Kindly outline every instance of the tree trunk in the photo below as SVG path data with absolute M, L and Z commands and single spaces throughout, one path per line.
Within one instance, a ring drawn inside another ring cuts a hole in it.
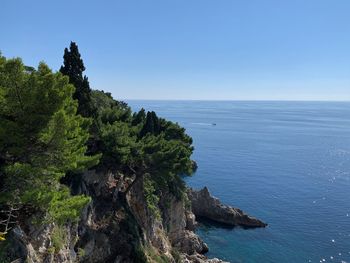
M 136 173 L 136 176 L 133 182 L 129 185 L 125 191 L 124 190 L 125 196 L 126 196 L 134 185 L 143 178 L 143 173 L 142 173 L 138 175 Z

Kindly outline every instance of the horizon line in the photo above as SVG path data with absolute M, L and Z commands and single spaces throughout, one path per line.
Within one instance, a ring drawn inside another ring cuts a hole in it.
M 121 99 L 117 98 L 117 100 L 126 101 L 198 101 L 219 102 L 350 102 L 350 100 L 296 100 L 290 99 L 292 100 L 286 99 L 151 99 L 131 98 L 133 99 L 127 98 Z

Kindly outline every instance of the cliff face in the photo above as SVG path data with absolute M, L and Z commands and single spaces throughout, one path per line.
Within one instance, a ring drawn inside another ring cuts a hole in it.
M 11 260 L 17 259 L 21 262 L 31 262 L 35 263 L 48 262 L 66 263 L 71 262 L 101 263 L 110 262 L 116 263 L 149 262 L 223 262 L 216 259 L 208 260 L 202 254 L 208 250 L 206 245 L 193 231 L 196 224 L 194 214 L 186 207 L 184 202 L 177 199 L 169 193 L 160 197 L 159 208 L 161 216 L 157 216 L 148 208 L 144 193 L 143 180 L 137 182 L 127 196 L 123 194 L 130 181 L 121 174 L 103 171 L 89 171 L 81 177 L 77 184 L 71 186 L 74 193 L 83 193 L 92 197 L 92 202 L 83 210 L 81 222 L 60 227 L 59 238 L 56 230 L 58 226 L 50 224 L 38 228 L 29 220 L 20 227 L 15 228 L 12 232 L 9 239 L 8 254 Z
M 192 212 L 186 210 L 184 202 L 178 200 L 170 194 L 164 194 L 160 199 L 159 205 L 161 216 L 156 216 L 148 207 L 145 198 L 143 180 L 138 181 L 125 198 L 123 194 L 130 181 L 119 174 L 88 172 L 84 177 L 82 185 L 78 191 L 92 196 L 93 200 L 88 208 L 84 212 L 79 228 L 80 241 L 76 245 L 85 252 L 80 261 L 85 262 L 143 262 L 146 258 L 150 262 L 185 262 L 185 258 L 191 255 L 199 260 L 190 262 L 199 262 L 203 257 L 198 254 L 207 251 L 207 247 L 199 237 L 190 229 L 194 219 Z
M 217 263 L 224 262 L 217 259 L 208 259 L 202 254 L 208 251 L 208 247 L 194 232 L 196 224 L 196 216 L 233 226 L 239 225 L 245 227 L 265 227 L 267 224 L 246 214 L 239 209 L 224 205 L 216 198 L 210 195 L 209 191 L 206 187 L 199 191 L 188 189 L 188 195 L 191 205 L 186 205 L 184 201 L 178 200 L 170 193 L 164 194 L 159 198 L 159 213 L 158 217 L 148 206 L 145 197 L 143 180 L 137 181 L 126 197 L 124 194 L 127 187 L 133 179 L 125 178 L 122 174 L 103 171 L 88 171 L 76 183 L 71 185 L 73 193 L 89 195 L 93 201 L 84 209 L 80 222 L 62 226 L 57 226 L 53 224 L 38 226 L 33 223 L 33 218 L 29 218 L 19 226 L 13 229 L 9 235 L 7 248 L 8 261 L 38 263 L 68 263 L 73 262 L 96 263 L 173 262 Z
M 11 262 L 18 263 L 26 262 L 30 263 L 55 262 L 73 262 L 73 260 L 78 258 L 77 254 L 74 249 L 74 246 L 78 237 L 77 234 L 77 225 L 71 225 L 63 227 L 63 231 L 65 232 L 65 238 L 59 251 L 54 252 L 53 247 L 53 243 L 55 242 L 54 231 L 55 226 L 51 224 L 39 227 L 28 222 L 29 229 L 25 231 L 20 227 L 15 227 L 9 234 L 6 246 L 5 245 L 6 255 L 2 257 L 0 262 L 5 263 Z

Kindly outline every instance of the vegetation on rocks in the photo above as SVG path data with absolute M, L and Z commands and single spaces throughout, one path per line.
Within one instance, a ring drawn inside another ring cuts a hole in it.
M 64 177 L 68 171 L 81 172 L 88 168 L 98 164 L 100 155 L 86 156 L 86 143 L 89 137 L 88 129 L 92 121 L 77 114 L 78 103 L 73 99 L 74 86 L 68 83 L 68 78 L 59 73 L 53 73 L 46 64 L 40 63 L 37 69 L 28 71 L 20 59 L 7 59 L 0 56 L 0 174 L 1 188 L 0 203 L 3 210 L 15 207 L 22 210 L 43 212 L 43 220 L 52 220 L 62 223 L 69 219 L 77 219 L 81 208 L 89 202 L 89 198 L 84 196 L 70 196 L 69 189 L 60 183 L 60 179 Z M 8 228 L 3 231 L 7 232 Z
M 66 184 L 67 180 L 93 167 L 100 167 L 123 174 L 132 179 L 124 194 L 128 194 L 136 182 L 143 179 L 145 198 L 150 210 L 160 218 L 160 214 L 157 209 L 159 198 L 163 193 L 171 193 L 178 199 L 185 199 L 185 186 L 181 176 L 191 174 L 193 166 L 190 158 L 193 150 L 192 140 L 178 124 L 166 120 L 157 116 L 155 112 L 147 112 L 143 109 L 133 113 L 129 106 L 124 102 L 113 99 L 110 93 L 91 89 L 87 77 L 83 75 L 85 67 L 76 43 L 72 42 L 69 49 L 64 50 L 64 63 L 59 72 L 54 72 L 43 62 L 36 68 L 25 66 L 20 58 L 10 59 L 0 56 L 0 210 L 17 209 L 16 220 L 10 223 L 4 215 L 0 215 L 0 238 L 4 238 L 10 227 L 20 223 L 22 217 L 29 218 L 34 215 L 38 218 L 40 223 L 54 222 L 59 225 L 79 219 L 80 211 L 90 200 L 89 196 L 78 195 L 72 196 L 69 188 Z M 58 237 L 56 249 L 60 247 L 60 241 Z

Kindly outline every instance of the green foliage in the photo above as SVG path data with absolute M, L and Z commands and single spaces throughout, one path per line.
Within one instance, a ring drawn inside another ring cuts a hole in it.
M 116 105 L 116 101 L 113 98 L 111 94 L 111 93 L 106 92 L 97 90 L 92 90 L 91 96 L 91 100 L 95 109 L 100 113 L 104 110 L 107 109 L 111 108 Z
M 147 177 L 145 177 L 143 182 L 145 197 L 148 208 L 154 216 L 158 219 L 162 218 L 161 217 L 160 212 L 158 207 L 159 197 L 154 193 L 156 193 L 155 189 L 154 182 L 152 181 Z
M 101 138 L 104 144 L 103 155 L 105 162 L 109 162 L 119 164 L 123 164 L 127 163 L 130 158 L 131 151 L 134 141 L 130 133 L 130 130 L 127 123 L 121 122 L 115 122 L 112 124 L 106 124 L 101 127 Z
M 94 110 L 92 106 L 91 97 L 91 91 L 88 79 L 86 76 L 83 76 L 83 72 L 85 71 L 85 67 L 77 46 L 75 42 L 71 42 L 69 51 L 66 47 L 64 53 L 64 65 L 60 67 L 60 72 L 64 75 L 69 76 L 69 82 L 74 85 L 76 89 L 73 95 L 73 98 L 78 100 L 79 105 L 78 106 L 78 113 L 85 117 L 90 117 L 94 115 Z
M 153 111 L 151 112 L 147 112 L 145 123 L 140 132 L 140 136 L 142 137 L 148 134 L 158 135 L 160 132 L 160 125 L 159 120 L 155 112 Z
M 52 246 L 50 247 L 45 251 L 50 254 L 55 254 L 55 247 Z
M 143 248 L 141 245 L 136 245 L 133 252 L 132 257 L 134 258 L 132 258 L 135 263 L 146 263 L 148 262 L 147 257 Z
M 171 251 L 171 253 L 176 263 L 181 263 L 182 261 L 182 259 L 179 251 L 175 248 L 174 247 Z
M 0 171 L 1 191 L 0 204 L 12 204 L 28 205 L 49 214 L 52 219 L 62 223 L 67 219 L 76 219 L 82 206 L 90 200 L 84 196 L 71 197 L 68 190 L 59 183 L 60 179 L 69 171 L 80 172 L 98 163 L 100 155 L 86 156 L 86 142 L 89 137 L 88 129 L 92 121 L 77 114 L 77 103 L 71 98 L 74 91 L 74 86 L 68 83 L 68 78 L 63 76 L 59 73 L 53 73 L 44 63 L 40 63 L 37 70 L 27 71 L 20 59 L 13 59 L 7 60 L 1 56 L 0 63 Z
M 168 263 L 172 262 L 170 260 L 166 255 L 162 254 L 163 255 L 156 255 L 153 259 L 156 261 L 154 262 L 161 263 Z
M 146 119 L 146 114 L 144 109 L 143 108 L 138 112 L 136 114 L 136 112 L 133 114 L 132 123 L 133 126 L 137 126 L 137 125 L 141 124 L 143 125 Z
M 107 169 L 116 170 L 136 178 L 134 183 L 143 179 L 145 197 L 149 208 L 156 216 L 160 217 L 158 206 L 159 196 L 170 192 L 179 199 L 185 199 L 185 185 L 181 176 L 191 174 L 193 166 L 190 158 L 193 151 L 192 140 L 186 133 L 184 129 L 177 124 L 158 117 L 154 111 L 147 112 L 143 109 L 134 114 L 126 103 L 114 100 L 110 94 L 102 91 L 91 91 L 88 80 L 83 74 L 85 67 L 76 44 L 72 42 L 69 50 L 65 48 L 64 63 L 59 73 L 54 73 L 42 62 L 37 69 L 24 66 L 20 59 L 7 60 L 0 55 L 0 188 L 1 192 L 0 205 L 14 202 L 32 207 L 61 225 L 68 220 L 76 220 L 82 207 L 90 200 L 86 196 L 70 196 L 69 189 L 59 183 L 67 174 L 74 175 L 96 165 L 101 159 L 101 166 Z M 128 191 L 135 184 L 131 183 Z M 82 116 L 92 117 L 87 119 Z M 87 150 L 90 155 L 86 155 Z
M 82 248 L 78 248 L 78 253 L 77 254 L 79 259 L 82 259 L 86 254 L 85 250 Z
M 186 209 L 189 210 L 191 210 L 192 206 L 191 208 L 192 205 L 190 199 L 188 197 L 187 193 L 184 193 L 183 197 L 183 201 Z
M 145 250 L 145 252 L 151 260 L 147 262 L 165 263 L 169 263 L 171 262 L 169 258 L 165 255 L 163 254 L 159 255 L 159 254 L 153 247 L 149 246 L 147 246 Z
M 169 191 L 175 195 L 178 199 L 182 199 L 185 189 L 185 185 L 180 175 L 185 174 L 191 174 L 192 168 L 190 158 L 192 151 L 192 147 L 184 142 L 176 140 L 167 140 L 165 132 L 157 136 L 151 135 L 147 135 L 140 141 L 142 153 L 142 158 L 146 173 L 151 174 L 153 182 L 155 182 L 158 193 L 164 191 Z
M 158 117 L 155 112 L 147 112 L 143 109 L 132 115 L 130 108 L 124 103 L 113 100 L 110 94 L 95 90 L 92 94 L 92 100 L 98 114 L 95 120 L 98 124 L 99 128 L 98 134 L 94 136 L 99 140 L 97 152 L 102 152 L 102 164 L 109 169 L 115 169 L 125 171 L 131 175 L 134 174 L 138 178 L 148 174 L 154 188 L 153 195 L 159 194 L 162 192 L 171 192 L 179 199 L 183 198 L 185 187 L 181 175 L 190 175 L 192 172 L 192 163 L 190 158 L 193 151 L 192 143 L 192 139 L 185 133 L 185 129 L 181 127 L 177 124 Z M 145 186 L 149 186 L 149 182 L 145 182 Z M 151 194 L 147 198 L 151 200 Z M 149 194 L 150 190 L 145 192 Z
M 58 253 L 64 246 L 66 242 L 67 236 L 66 238 L 66 234 L 63 228 L 58 226 L 55 226 L 51 234 L 52 247 L 51 251 L 54 251 L 54 253 Z
M 77 221 L 79 218 L 81 209 L 87 205 L 91 200 L 91 198 L 80 195 L 76 196 L 70 196 L 68 187 L 62 186 L 60 187 L 64 188 L 54 193 L 51 197 L 50 204 L 48 211 L 50 216 L 59 224 L 63 224 L 69 220 L 73 221 Z

